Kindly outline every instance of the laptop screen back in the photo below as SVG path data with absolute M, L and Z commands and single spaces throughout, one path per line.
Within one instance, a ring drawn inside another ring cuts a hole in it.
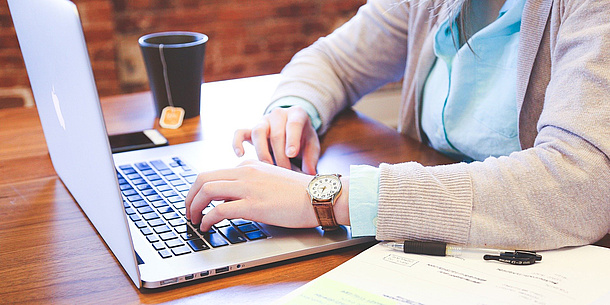
M 80 20 L 76 7 L 72 2 L 64 0 L 9 0 L 8 2 L 44 132 L 45 137 L 53 165 L 58 175 L 137 286 L 140 287 L 139 273 L 120 194 L 113 161 Z

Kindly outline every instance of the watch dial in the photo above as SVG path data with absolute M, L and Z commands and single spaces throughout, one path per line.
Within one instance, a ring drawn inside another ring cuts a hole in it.
M 331 175 L 327 175 L 323 176 L 320 176 L 311 181 L 309 185 L 309 191 L 312 197 L 319 200 L 326 200 L 330 199 L 335 195 L 341 190 L 341 183 L 338 177 Z

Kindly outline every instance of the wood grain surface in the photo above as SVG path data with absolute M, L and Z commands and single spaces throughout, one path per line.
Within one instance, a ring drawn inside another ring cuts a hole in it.
M 0 303 L 11 304 L 19 303 L 28 304 L 42 303 L 65 304 L 155 304 L 160 303 L 183 304 L 267 304 L 339 265 L 371 245 L 362 245 L 287 261 L 154 291 L 137 290 L 105 244 L 55 173 L 49 158 L 36 108 L 10 108 L 0 110 L 0 279 Z M 414 141 L 403 137 L 389 128 L 350 109 L 340 114 L 329 131 L 322 139 L 323 155 L 319 165 L 320 171 L 348 173 L 350 164 L 364 164 L 377 165 L 382 162 L 394 163 L 413 160 L 427 165 L 452 163 L 449 159 Z M 204 115 L 188 120 L 177 130 L 160 129 L 155 118 L 151 93 L 139 93 L 103 99 L 102 104 L 109 134 L 133 131 L 149 128 L 157 128 L 174 144 L 198 140 L 209 135 L 211 123 L 203 119 L 214 115 Z M 610 237 L 606 236 L 598 244 L 610 247 Z M 227 124 L 217 128 L 229 129 L 231 123 L 229 119 Z M 257 117 L 252 112 L 243 115 Z

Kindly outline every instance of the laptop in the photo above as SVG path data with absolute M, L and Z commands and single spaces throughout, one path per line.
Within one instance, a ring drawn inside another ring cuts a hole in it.
M 184 198 L 198 171 L 233 166 L 240 161 L 228 150 L 219 149 L 204 141 L 112 154 L 80 20 L 76 6 L 68 0 L 8 0 L 10 10 L 32 88 L 52 163 L 59 177 L 131 279 L 137 288 L 157 288 L 182 282 L 215 276 L 280 261 L 372 241 L 371 238 L 351 238 L 350 227 L 326 233 L 319 229 L 287 229 L 241 219 L 224 220 L 209 232 L 200 232 L 184 221 Z

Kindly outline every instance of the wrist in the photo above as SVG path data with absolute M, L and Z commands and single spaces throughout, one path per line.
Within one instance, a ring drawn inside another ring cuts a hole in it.
M 349 210 L 349 176 L 343 176 L 340 178 L 342 186 L 342 191 L 341 195 L 337 198 L 333 209 L 337 223 L 341 225 L 350 225 Z

